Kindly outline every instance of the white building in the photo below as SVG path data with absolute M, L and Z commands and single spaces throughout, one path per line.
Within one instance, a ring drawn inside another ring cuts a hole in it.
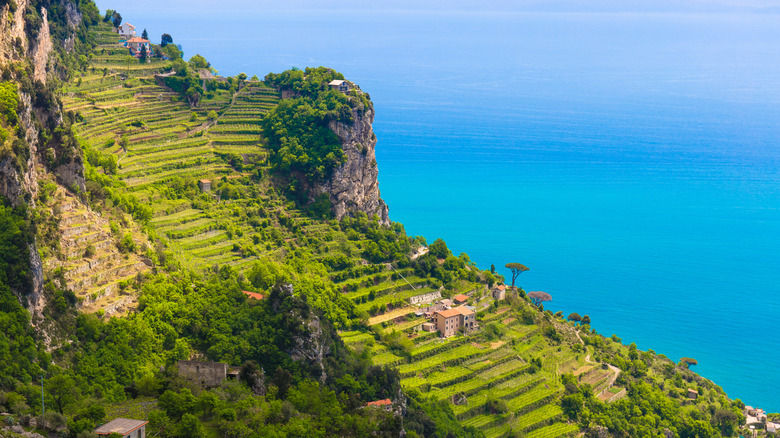
M 122 37 L 126 39 L 130 39 L 136 37 L 135 26 L 129 23 L 124 23 L 118 27 L 117 31 L 120 37 Z

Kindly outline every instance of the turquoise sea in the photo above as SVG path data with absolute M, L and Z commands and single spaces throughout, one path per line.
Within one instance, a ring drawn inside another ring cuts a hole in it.
M 188 57 L 200 52 L 223 74 L 280 72 L 286 68 L 324 65 L 336 68 L 370 94 L 375 106 L 380 188 L 393 220 L 404 223 L 409 234 L 444 238 L 454 253 L 467 252 L 482 269 L 517 261 L 531 267 L 518 281 L 527 290 L 544 290 L 554 297 L 547 308 L 590 315 L 595 329 L 678 360 L 682 355 L 698 359 L 697 372 L 721 385 L 730 396 L 774 412 L 780 411 L 778 359 L 780 355 L 780 62 L 780 10 L 769 1 L 751 3 L 756 7 L 722 6 L 715 2 L 593 2 L 585 9 L 575 3 L 495 2 L 480 10 L 464 2 L 441 3 L 377 2 L 371 10 L 356 2 L 339 3 L 336 9 L 305 1 L 289 5 L 227 1 L 220 4 L 172 1 L 159 5 L 146 0 L 123 6 L 100 0 L 100 8 L 117 7 L 128 22 L 148 30 L 154 41 L 167 31 Z

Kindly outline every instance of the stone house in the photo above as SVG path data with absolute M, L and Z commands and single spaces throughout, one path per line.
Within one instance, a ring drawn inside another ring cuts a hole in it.
M 135 26 L 129 23 L 124 23 L 117 28 L 117 32 L 119 36 L 126 39 L 130 39 L 136 37 Z
M 348 82 L 344 80 L 334 80 L 329 83 L 330 87 L 334 89 L 343 93 L 346 93 L 350 91 L 350 86 Z
M 463 304 L 464 303 L 468 301 L 469 298 L 470 297 L 464 294 L 460 294 L 453 297 L 453 302 L 457 305 Z
M 496 285 L 492 290 L 492 295 L 494 300 L 499 301 L 505 299 L 506 295 L 506 286 L 504 285 Z
M 203 192 L 207 192 L 211 191 L 212 183 L 210 180 L 206 179 L 202 179 L 198 181 L 198 185 L 199 189 Z
M 422 324 L 422 330 L 428 332 L 430 332 L 435 331 L 436 327 L 434 323 L 430 322 L 427 322 Z
M 180 376 L 200 384 L 205 387 L 213 387 L 218 386 L 227 378 L 228 370 L 228 365 L 224 363 L 199 361 L 178 361 L 177 366 Z
M 146 438 L 145 427 L 148 421 L 120 418 L 115 418 L 115 419 L 97 428 L 94 432 L 99 436 L 107 436 L 115 433 L 120 435 L 124 438 Z
M 453 308 L 437 312 L 434 316 L 437 330 L 438 329 L 441 336 L 446 338 L 455 334 L 463 327 L 465 333 L 469 333 L 477 328 L 476 321 L 475 312 L 467 307 L 463 306 Z

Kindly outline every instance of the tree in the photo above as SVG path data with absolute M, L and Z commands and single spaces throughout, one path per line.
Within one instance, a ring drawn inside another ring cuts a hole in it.
M 699 363 L 695 359 L 687 357 L 682 357 L 680 360 L 680 365 L 684 366 L 688 368 L 693 365 L 697 365 Z
M 591 320 L 589 316 L 590 315 L 584 315 L 580 323 L 582 325 L 589 325 L 591 324 Z M 618 340 L 617 342 L 619 342 Z
M 570 321 L 574 321 L 575 323 L 575 324 L 583 320 L 582 319 L 582 318 L 578 313 L 574 312 L 568 316 L 568 320 Z
M 538 307 L 544 302 L 549 301 L 552 299 L 550 294 L 540 291 L 532 291 L 527 294 L 528 298 L 530 298 L 532 303 Z
M 142 33 L 142 38 L 148 40 L 148 33 L 146 29 L 144 29 Z
M 210 63 L 200 54 L 195 54 L 188 62 L 189 66 L 193 69 L 205 69 L 210 67 Z
M 514 290 L 516 278 L 522 273 L 529 270 L 529 268 L 519 263 L 508 263 L 504 266 L 512 271 L 512 283 L 511 285 L 513 290 Z
M 115 28 L 117 28 L 121 25 L 122 21 L 122 16 L 118 12 L 114 12 L 112 20 L 112 24 L 113 24 Z
M 45 383 L 45 389 L 54 403 L 58 412 L 62 414 L 65 407 L 78 400 L 80 396 L 80 392 L 75 383 L 74 379 L 63 374 L 58 374 L 48 379 Z
M 205 437 L 205 432 L 203 427 L 198 419 L 193 415 L 188 413 L 183 415 L 182 419 L 178 426 L 178 436 L 182 437 L 195 438 L 200 438 Z
M 146 62 L 148 53 L 147 52 L 146 45 L 141 45 L 141 48 L 139 60 L 140 63 L 144 63 Z
M 163 47 L 173 43 L 173 39 L 171 35 L 166 33 L 163 33 L 161 38 L 161 42 L 160 46 Z
M 719 427 L 723 436 L 733 436 L 734 432 L 740 425 L 745 424 L 745 417 L 739 413 L 731 411 L 727 409 L 718 409 L 715 413 L 713 417 L 717 426 Z

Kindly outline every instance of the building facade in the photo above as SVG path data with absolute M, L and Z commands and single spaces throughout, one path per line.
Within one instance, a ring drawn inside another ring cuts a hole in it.
M 474 311 L 464 306 L 460 306 L 453 308 L 436 312 L 435 316 L 435 321 L 436 327 L 442 337 L 449 337 L 459 332 L 462 328 L 465 333 L 469 333 L 477 328 L 476 320 Z

